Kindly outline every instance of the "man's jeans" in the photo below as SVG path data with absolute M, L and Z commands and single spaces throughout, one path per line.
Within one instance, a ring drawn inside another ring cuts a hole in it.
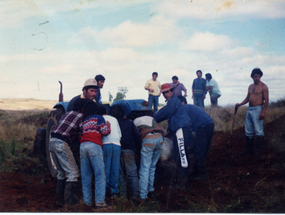
M 203 96 L 201 97 L 194 96 L 193 98 L 194 102 L 194 105 L 198 106 L 204 109 L 204 100 Z
M 127 149 L 123 149 L 125 150 L 121 150 L 120 167 L 119 179 L 120 183 L 121 195 L 125 195 L 126 191 L 126 180 L 128 185 L 130 185 L 131 191 L 131 195 L 134 197 L 138 198 L 139 196 L 139 183 L 137 171 L 137 166 L 135 160 L 135 153 L 133 150 Z
M 149 102 L 149 106 L 151 109 L 153 104 L 154 107 L 154 114 L 157 112 L 158 108 L 158 102 L 159 96 L 156 96 L 149 94 L 148 100 Z
M 153 187 L 155 175 L 156 165 L 160 156 L 163 146 L 163 138 L 161 135 L 157 137 L 158 134 L 151 134 L 153 135 L 148 135 L 142 140 L 141 157 L 141 161 L 139 173 L 140 177 L 139 183 L 140 191 L 140 198 L 143 199 L 147 198 L 148 191 L 149 192 L 154 191 L 154 187 Z M 150 138 L 150 136 L 154 136 L 154 138 Z
M 211 106 L 213 107 L 217 107 L 218 105 L 218 98 L 221 96 L 219 94 L 215 93 L 211 95 L 210 94 Z
M 264 136 L 263 127 L 263 120 L 260 120 L 259 118 L 261 113 L 263 109 L 263 107 L 261 104 L 260 106 L 248 107 L 246 115 L 245 128 L 245 134 L 251 139 L 254 135 L 255 134 L 258 136 Z
M 106 181 L 106 188 L 109 188 L 111 193 L 112 194 L 119 193 L 118 181 L 119 179 L 120 162 L 121 146 L 110 143 L 103 145 L 103 154 L 105 167 Z
M 80 144 L 80 158 L 81 168 L 82 184 L 83 198 L 83 202 L 88 205 L 92 205 L 92 192 L 91 187 L 93 172 L 94 170 L 95 180 L 95 200 L 96 204 L 99 203 L 104 203 L 105 201 L 106 183 L 105 170 L 103 158 L 103 152 L 101 146 L 92 142 L 85 142 Z
M 52 138 L 50 139 L 49 150 L 51 153 L 52 158 L 57 168 L 57 179 L 60 180 L 64 180 L 67 178 L 66 182 L 77 182 L 77 179 L 80 175 L 80 173 L 74 157 L 72 152 L 68 144 L 61 140 L 57 138 Z

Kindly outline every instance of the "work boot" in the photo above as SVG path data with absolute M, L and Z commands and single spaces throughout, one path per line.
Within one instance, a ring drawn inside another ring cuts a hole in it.
M 246 137 L 246 149 L 239 154 L 243 155 L 250 154 L 254 154 L 254 139 L 252 136 L 251 140 L 247 135 Z
M 57 193 L 56 204 L 56 205 L 62 207 L 64 204 L 64 196 L 65 184 L 65 180 L 57 180 L 56 195 Z
M 256 147 L 258 151 L 261 151 L 263 148 L 264 136 L 256 136 Z
M 78 200 L 76 196 L 77 182 L 66 182 L 65 185 L 64 200 L 66 205 L 76 205 L 78 202 Z

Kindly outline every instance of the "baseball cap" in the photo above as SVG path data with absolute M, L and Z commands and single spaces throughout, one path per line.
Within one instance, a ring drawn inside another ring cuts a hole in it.
M 83 88 L 87 87 L 91 87 L 98 88 L 97 83 L 98 82 L 94 79 L 92 78 L 88 79 L 87 79 L 84 84 Z
M 172 85 L 170 83 L 166 83 L 161 85 L 161 91 L 160 89 L 161 93 L 168 91 L 172 88 Z

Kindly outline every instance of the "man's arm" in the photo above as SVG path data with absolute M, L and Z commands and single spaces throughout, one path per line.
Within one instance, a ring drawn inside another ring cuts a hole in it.
M 147 90 L 151 92 L 155 91 L 154 90 L 150 88 L 150 85 L 148 81 L 147 82 L 145 85 L 145 90 Z
M 249 91 L 250 93 L 250 87 L 249 85 L 248 92 L 248 93 L 245 99 L 240 103 L 236 103 L 236 105 L 235 106 L 239 107 L 249 102 L 249 98 L 250 94 Z
M 264 83 L 264 86 L 262 88 L 262 92 L 264 100 L 264 106 L 259 118 L 261 119 L 261 120 L 265 118 L 265 114 L 269 103 L 269 95 L 268 88 Z

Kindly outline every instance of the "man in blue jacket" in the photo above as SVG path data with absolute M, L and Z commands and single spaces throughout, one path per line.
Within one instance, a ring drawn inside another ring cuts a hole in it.
M 170 83 L 166 83 L 161 86 L 161 91 L 167 102 L 167 104 L 157 112 L 154 116 L 154 118 L 158 123 L 167 119 L 168 121 L 168 130 L 169 134 L 173 137 L 173 141 L 175 153 L 175 159 L 177 167 L 177 184 L 173 186 L 173 190 L 174 189 L 186 190 L 187 181 L 188 177 L 191 172 L 192 165 L 194 164 L 193 157 L 194 159 L 193 148 L 193 139 L 191 125 L 191 120 L 179 99 L 175 95 L 174 97 L 173 89 Z
M 193 180 L 195 181 L 199 181 L 204 180 L 208 178 L 208 175 L 206 170 L 205 161 L 208 153 L 212 138 L 214 128 L 214 124 L 213 121 L 209 115 L 201 108 L 197 106 L 193 105 L 187 105 L 187 102 L 184 96 L 178 96 L 178 98 L 182 103 L 185 110 L 191 119 L 192 125 L 192 130 L 194 134 L 194 145 L 195 165 L 193 174 L 194 176 Z

